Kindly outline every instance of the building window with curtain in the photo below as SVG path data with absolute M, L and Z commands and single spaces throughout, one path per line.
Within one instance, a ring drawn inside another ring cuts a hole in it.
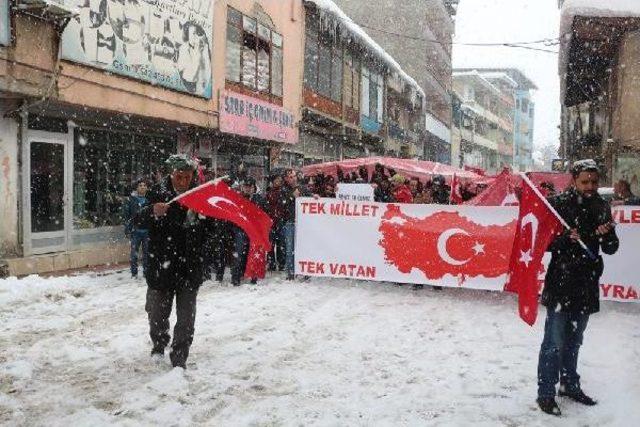
M 273 31 L 255 19 L 229 7 L 227 18 L 226 63 L 226 81 L 240 84 L 254 91 L 271 94 L 279 97 L 283 96 L 283 39 L 282 35 Z
M 343 90 L 343 97 L 345 106 L 354 110 L 359 110 L 359 92 L 360 82 L 358 66 L 358 62 L 349 52 L 345 51 L 344 57 Z

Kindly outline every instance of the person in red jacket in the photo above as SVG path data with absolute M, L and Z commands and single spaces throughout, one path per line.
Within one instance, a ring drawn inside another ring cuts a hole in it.
M 406 184 L 406 180 L 405 177 L 399 174 L 397 174 L 390 178 L 393 188 L 392 192 L 393 198 L 396 203 L 413 203 L 413 196 L 410 189 Z
M 281 202 L 280 196 L 283 182 L 282 176 L 276 174 L 272 179 L 267 194 L 267 212 L 273 221 L 273 224 L 270 237 L 272 244 L 272 251 L 268 254 L 269 271 L 284 271 L 285 265 L 285 252 L 283 232 L 284 218 L 285 217 L 284 206 Z

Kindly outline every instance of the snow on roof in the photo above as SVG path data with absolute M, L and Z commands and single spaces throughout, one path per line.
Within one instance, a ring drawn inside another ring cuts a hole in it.
M 480 71 L 480 74 L 485 78 L 491 80 L 502 80 L 514 88 L 514 89 L 518 87 L 518 83 L 508 75 L 506 73 L 502 72 L 484 72 Z
M 401 76 L 408 84 L 412 86 L 425 98 L 425 92 L 412 77 L 405 72 L 393 57 L 389 54 L 372 38 L 341 9 L 331 0 L 303 0 L 307 3 L 315 4 L 321 12 L 330 14 L 336 21 L 336 25 L 347 30 L 352 35 L 369 48 L 375 55 L 389 66 L 393 70 Z
M 453 77 L 471 77 L 477 79 L 485 88 L 494 92 L 500 95 L 505 95 L 502 91 L 481 74 L 479 71 L 474 69 L 475 70 L 463 71 L 454 71 L 452 74 Z
M 565 90 L 565 76 L 568 64 L 569 47 L 571 42 L 573 24 L 575 17 L 579 16 L 590 17 L 599 17 L 622 18 L 627 17 L 640 18 L 640 0 L 567 0 L 563 3 L 561 11 L 560 34 L 560 40 L 561 44 L 559 62 L 559 73 L 561 77 L 561 98 L 564 102 Z

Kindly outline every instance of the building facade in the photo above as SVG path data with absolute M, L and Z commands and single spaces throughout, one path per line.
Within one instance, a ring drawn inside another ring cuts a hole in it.
M 137 178 L 155 179 L 165 173 L 163 162 L 170 153 L 183 152 L 198 157 L 220 175 L 231 173 L 241 163 L 259 180 L 267 175 L 272 160 L 284 146 L 298 144 L 301 109 L 303 61 L 303 9 L 301 1 L 288 2 L 224 0 L 162 3 L 140 2 L 123 9 L 119 1 L 67 1 L 65 8 L 46 0 L 31 1 L 28 9 L 8 8 L 14 2 L 0 2 L 0 161 L 3 169 L 0 208 L 3 219 L 0 229 L 0 259 L 10 274 L 25 274 L 126 261 L 128 250 L 122 227 L 121 208 Z
M 425 93 L 425 133 L 418 145 L 415 157 L 434 161 L 451 162 L 451 114 L 452 102 L 451 91 L 452 87 L 451 74 L 452 67 L 451 58 L 457 0 L 413 0 L 398 2 L 390 2 L 386 0 L 335 0 L 336 4 L 342 8 L 351 19 L 362 26 L 367 33 L 387 52 L 393 57 L 408 74 L 414 78 Z
M 637 83 L 640 69 L 640 2 L 618 2 L 585 8 L 581 2 L 560 0 L 561 14 L 560 74 L 562 111 L 561 140 L 558 163 L 567 167 L 576 160 L 584 158 L 594 158 L 600 163 L 604 184 L 612 185 L 617 179 L 625 179 L 631 183 L 632 191 L 640 193 L 640 130 L 637 125 L 640 118 L 640 108 L 637 101 L 640 89 Z
M 488 172 L 496 172 L 505 167 L 512 167 L 513 161 L 513 112 L 515 108 L 514 83 L 511 79 L 505 76 L 491 76 L 486 78 L 476 70 L 454 70 L 453 77 L 454 93 L 458 101 L 454 104 L 455 124 L 462 127 L 454 131 L 454 153 L 458 153 L 459 165 L 482 169 Z

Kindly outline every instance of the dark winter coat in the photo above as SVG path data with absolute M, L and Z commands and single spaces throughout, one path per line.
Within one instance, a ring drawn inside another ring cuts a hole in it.
M 185 288 L 197 288 L 204 280 L 205 266 L 207 242 L 215 231 L 215 225 L 213 220 L 201 216 L 177 203 L 172 203 L 165 216 L 156 218 L 153 213 L 153 204 L 158 203 L 166 203 L 178 195 L 173 188 L 170 177 L 166 177 L 162 181 L 151 188 L 147 195 L 150 205 L 141 210 L 136 217 L 136 225 L 149 229 L 149 264 L 145 276 L 149 287 L 153 289 L 165 290 Z
M 447 188 L 441 187 L 437 187 L 439 188 L 434 188 L 432 192 L 432 203 L 435 204 L 447 205 L 450 204 L 450 194 Z
M 294 194 L 296 187 L 290 187 L 287 183 L 283 183 L 280 193 L 279 201 L 282 211 L 282 223 L 291 223 L 295 222 L 296 198 Z
M 134 223 L 134 219 L 141 209 L 148 205 L 148 198 L 141 196 L 134 192 L 126 202 L 123 208 L 123 214 L 125 235 L 129 236 L 136 230 L 142 231 L 145 229 L 137 228 Z
M 610 204 L 597 195 L 590 198 L 582 197 L 574 188 L 550 199 L 552 205 L 571 228 L 576 228 L 583 241 L 598 259 L 592 260 L 578 243 L 571 240 L 567 231 L 552 242 L 547 250 L 553 254 L 545 279 L 545 286 L 542 297 L 542 304 L 548 307 L 558 307 L 562 312 L 590 314 L 599 312 L 599 281 L 604 269 L 600 248 L 605 254 L 612 255 L 618 250 L 619 242 L 615 229 L 603 236 L 596 236 L 597 227 L 612 221 Z

